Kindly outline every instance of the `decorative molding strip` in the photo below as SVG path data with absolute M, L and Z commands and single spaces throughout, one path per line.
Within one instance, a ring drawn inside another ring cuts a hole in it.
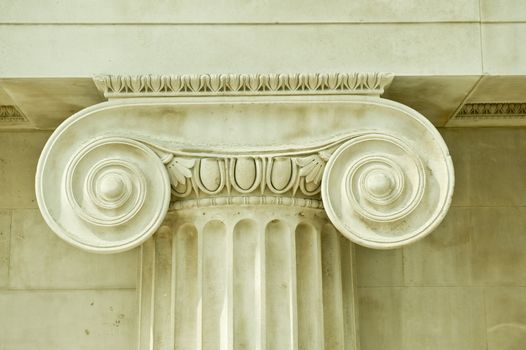
M 477 119 L 500 118 L 526 118 L 526 103 L 468 103 L 463 106 L 455 118 L 460 119 Z
M 310 74 L 216 74 L 190 75 L 103 75 L 94 77 L 94 81 L 98 89 L 107 98 L 140 97 L 208 96 L 279 95 L 297 95 L 314 94 L 329 95 L 333 94 L 368 95 L 381 95 L 386 87 L 391 83 L 394 75 L 390 73 L 314 73 Z
M 177 210 L 198 208 L 231 205 L 260 205 L 301 207 L 315 209 L 323 209 L 323 204 L 321 200 L 317 199 L 298 198 L 279 196 L 232 196 L 226 197 L 212 197 L 200 199 L 182 200 L 174 202 L 171 206 L 171 210 Z
M 29 121 L 16 106 L 12 105 L 0 105 L 0 123 L 25 123 Z
M 468 103 L 462 106 L 454 117 L 451 118 L 447 125 L 448 126 L 522 126 L 526 125 L 526 103 L 516 103 L 494 102 L 492 103 Z

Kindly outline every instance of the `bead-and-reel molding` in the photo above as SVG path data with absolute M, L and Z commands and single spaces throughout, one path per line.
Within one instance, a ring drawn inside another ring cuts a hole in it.
M 57 234 L 67 241 L 85 250 L 102 253 L 118 252 L 130 249 L 142 243 L 156 230 L 164 218 L 170 200 L 169 181 L 164 165 L 156 153 L 142 143 L 124 137 L 102 137 L 86 143 L 76 151 L 67 164 L 61 182 L 63 186 L 62 191 L 61 220 L 56 220 L 50 215 L 45 215 L 47 221 Z M 55 194 L 46 192 L 37 185 L 37 194 L 42 202 Z
M 401 137 L 378 133 L 371 133 L 356 137 L 342 144 L 332 155 L 325 168 L 322 189 L 323 203 L 328 216 L 341 233 L 354 242 L 368 247 L 380 249 L 395 248 L 412 242 L 423 237 L 430 232 L 440 223 L 450 203 L 453 188 L 452 177 L 453 169 L 449 155 L 442 153 L 446 146 L 437 141 L 437 145 L 419 148 L 431 153 L 418 152 L 419 140 L 412 140 L 411 144 Z M 427 138 L 422 142 L 430 142 Z

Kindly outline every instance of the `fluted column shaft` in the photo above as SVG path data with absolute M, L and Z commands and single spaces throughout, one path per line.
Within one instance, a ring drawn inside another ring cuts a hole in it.
M 140 308 L 140 349 L 358 349 L 355 323 L 356 315 L 352 245 L 336 231 L 320 209 L 272 206 L 226 206 L 201 209 L 185 209 L 171 212 L 164 226 L 141 249 Z

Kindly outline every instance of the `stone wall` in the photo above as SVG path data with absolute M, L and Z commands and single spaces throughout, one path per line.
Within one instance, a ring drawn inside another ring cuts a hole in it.
M 48 227 L 41 216 L 35 199 L 34 182 L 37 161 L 45 142 L 49 136 L 49 132 L 0 132 L 0 350 L 73 349 L 133 349 L 136 343 L 137 303 L 136 298 L 137 250 L 115 255 L 98 255 L 86 253 L 60 240 Z
M 487 349 L 492 350 L 523 349 L 526 342 L 526 254 L 526 237 L 523 233 L 526 226 L 526 183 L 523 178 L 526 167 L 526 129 L 452 129 L 440 130 L 450 149 L 456 169 L 456 190 L 451 210 L 440 227 L 424 240 L 402 249 L 387 251 L 379 251 L 358 247 L 357 256 L 360 305 L 360 334 L 362 350 L 382 349 L 399 350 L 442 349 L 463 350 Z M 34 192 L 34 177 L 37 160 L 49 132 L 2 132 L 0 136 L 0 301 L 0 350 L 62 349 L 132 349 L 136 343 L 138 311 L 136 296 L 137 250 L 115 255 L 98 255 L 85 253 L 60 240 L 48 229 L 37 208 Z

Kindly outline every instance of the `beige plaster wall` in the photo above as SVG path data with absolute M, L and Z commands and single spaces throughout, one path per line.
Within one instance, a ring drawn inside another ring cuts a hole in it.
M 384 251 L 357 248 L 360 307 L 360 333 L 362 350 L 479 349 L 497 350 L 524 349 L 526 345 L 526 220 L 526 129 L 445 129 L 441 131 L 451 151 L 456 168 L 457 186 L 452 209 L 439 229 L 422 241 L 403 249 Z M 50 133 L 44 132 L 2 132 L 0 139 L 0 350 L 63 349 L 132 349 L 136 339 L 137 304 L 136 295 L 137 251 L 107 256 L 84 253 L 59 240 L 45 225 L 36 206 L 33 179 L 38 156 Z

